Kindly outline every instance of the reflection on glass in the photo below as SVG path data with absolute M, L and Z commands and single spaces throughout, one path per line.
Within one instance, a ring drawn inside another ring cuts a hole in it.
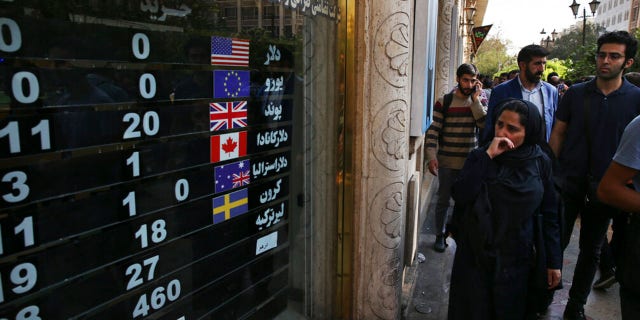
M 93 317 L 142 318 L 157 313 L 177 318 L 238 318 L 251 316 L 270 318 L 285 314 L 310 315 L 311 306 L 330 317 L 333 302 L 325 298 L 335 292 L 335 223 L 336 121 L 336 27 L 340 15 L 334 1 L 178 0 L 90 1 L 0 1 L 0 157 L 3 170 L 0 206 L 6 213 L 0 225 L 32 232 L 33 239 L 20 233 L 0 235 L 0 261 L 29 280 L 23 290 L 4 290 L 0 307 L 10 319 L 28 314 L 43 318 Z M 241 172 L 222 171 L 222 167 L 243 164 Z M 320 257 L 327 258 L 312 270 L 311 261 Z M 239 138 L 215 142 L 222 136 Z M 215 181 L 233 186 L 217 186 Z

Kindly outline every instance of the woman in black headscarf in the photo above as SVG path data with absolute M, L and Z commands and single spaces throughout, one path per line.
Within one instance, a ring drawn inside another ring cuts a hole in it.
M 529 313 L 527 304 L 532 295 L 527 296 L 532 287 L 543 287 L 550 290 L 558 286 L 562 259 L 560 245 L 560 231 L 557 214 L 557 199 L 552 180 L 551 160 L 545 151 L 544 126 L 536 105 L 524 100 L 510 99 L 500 103 L 496 108 L 493 128 L 487 128 L 492 141 L 470 153 L 453 187 L 452 194 L 456 204 L 453 220 L 453 236 L 457 244 L 452 273 L 448 315 L 450 320 L 465 319 L 525 319 Z

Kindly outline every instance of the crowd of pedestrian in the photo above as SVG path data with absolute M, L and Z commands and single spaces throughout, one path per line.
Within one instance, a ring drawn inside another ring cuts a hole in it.
M 543 79 L 549 50 L 536 44 L 522 47 L 517 57 L 518 69 L 492 77 L 480 74 L 474 64 L 459 65 L 456 73 L 457 85 L 453 91 L 437 100 L 425 143 L 426 159 L 429 171 L 438 177 L 435 251 L 446 251 L 448 236 L 456 242 L 449 300 L 449 319 L 537 319 L 543 317 L 552 301 L 554 292 L 562 286 L 562 258 L 576 222 L 580 222 L 579 253 L 563 318 L 568 320 L 585 319 L 584 306 L 592 289 L 606 289 L 616 282 L 620 283 L 621 312 L 623 319 L 640 319 L 640 185 L 640 73 L 626 72 L 634 62 L 638 41 L 626 31 L 613 31 L 601 35 L 597 41 L 595 76 L 586 76 L 574 83 L 563 81 L 555 71 Z M 611 228 L 614 232 L 610 242 L 607 233 Z M 601 277 L 593 283 L 599 268 Z M 456 204 L 449 210 L 451 197 Z

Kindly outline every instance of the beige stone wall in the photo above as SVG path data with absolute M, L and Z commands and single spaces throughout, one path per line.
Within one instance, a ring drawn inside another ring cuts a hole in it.
M 437 45 L 436 59 L 437 63 L 435 92 L 437 97 L 442 96 L 452 89 L 450 87 L 451 68 L 455 68 L 455 61 L 452 61 L 451 42 L 452 44 L 452 32 L 451 28 L 453 7 L 458 5 L 458 1 L 454 0 L 439 0 L 438 40 Z
M 353 281 L 353 319 L 400 319 L 402 280 L 405 270 L 405 263 L 410 266 L 411 258 L 403 256 L 412 254 L 410 237 L 414 237 L 415 230 L 421 228 L 424 221 L 427 198 L 424 191 L 429 189 L 433 177 L 422 171 L 421 145 L 423 137 L 409 138 L 409 126 L 413 59 L 426 59 L 422 56 L 413 56 L 413 1 L 403 0 L 366 0 L 357 2 L 354 21 L 348 21 L 348 28 L 354 33 L 355 53 L 354 79 L 356 94 L 354 109 L 351 127 L 352 137 L 347 143 L 353 145 L 353 220 L 354 224 Z M 455 69 L 462 60 L 459 56 L 458 17 L 452 18 L 466 3 L 462 0 L 438 0 L 438 27 L 436 55 L 435 96 L 442 96 L 450 90 L 455 78 Z M 409 196 L 409 182 L 412 178 L 420 180 L 422 189 Z M 409 210 L 422 210 L 418 218 Z M 477 0 L 485 8 L 487 1 Z M 420 196 L 416 206 L 416 194 Z
M 354 128 L 355 157 L 354 183 L 355 193 L 354 232 L 354 319 L 400 319 L 401 278 L 403 269 L 404 221 L 406 212 L 408 172 L 413 172 L 413 168 L 409 163 L 409 111 L 411 86 L 412 46 L 411 1 L 401 0 L 369 1 L 358 2 L 354 30 L 357 41 L 356 48 L 357 73 L 355 77 L 359 89 L 356 107 L 357 111 Z

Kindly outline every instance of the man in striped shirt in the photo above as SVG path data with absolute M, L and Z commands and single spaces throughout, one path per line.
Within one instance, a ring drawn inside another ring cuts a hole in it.
M 434 106 L 433 120 L 427 132 L 426 139 L 426 159 L 429 171 L 438 177 L 439 185 L 437 195 L 437 201 L 435 213 L 436 229 L 436 241 L 433 248 L 439 252 L 444 252 L 446 247 L 446 238 L 445 229 L 451 194 L 451 187 L 471 150 L 477 146 L 476 128 L 483 128 L 486 115 L 487 98 L 482 94 L 482 83 L 477 79 L 478 71 L 474 65 L 465 63 L 459 66 L 456 72 L 457 86 L 452 92 L 439 99 Z

